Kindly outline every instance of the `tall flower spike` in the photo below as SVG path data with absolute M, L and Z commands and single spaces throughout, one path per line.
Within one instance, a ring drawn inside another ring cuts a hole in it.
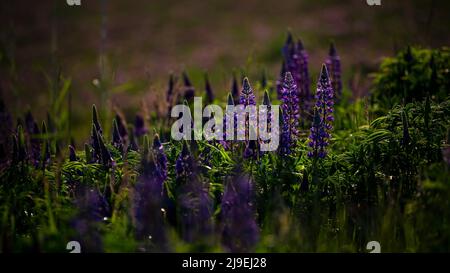
M 102 252 L 102 240 L 100 232 L 100 224 L 104 217 L 110 216 L 110 211 L 108 203 L 104 197 L 97 190 L 80 187 L 75 200 L 75 205 L 78 210 L 76 217 L 70 223 L 77 233 L 76 240 L 81 243 L 85 252 Z
M 259 121 L 260 131 L 265 131 L 266 129 L 268 133 L 270 133 L 272 129 L 272 120 L 271 122 L 272 117 L 271 113 L 272 105 L 271 103 L 269 94 L 267 90 L 264 93 L 263 101 L 263 105 L 266 106 L 265 115 L 266 113 L 266 123 Z M 270 140 L 260 140 L 265 143 L 270 143 Z M 260 154 L 261 156 L 265 153 L 262 151 L 260 151 Z M 258 117 L 261 118 L 261 117 L 262 116 Z M 266 128 L 263 127 L 266 126 Z
M 134 132 L 136 137 L 140 137 L 148 133 L 148 129 L 146 128 L 145 121 L 142 115 L 138 114 L 136 114 L 134 126 Z
M 329 144 L 328 142 L 331 137 L 332 123 L 334 121 L 333 112 L 334 101 L 333 100 L 333 91 L 325 63 L 322 68 L 317 87 L 316 96 L 316 102 L 314 110 L 314 118 L 312 126 L 310 130 L 309 145 L 313 150 L 307 153 L 309 157 L 320 158 L 324 158 L 327 154 L 326 148 Z
M 254 197 L 253 181 L 246 175 L 238 174 L 228 182 L 225 188 L 222 200 L 221 209 L 222 235 L 222 243 L 230 252 L 250 252 L 259 239 L 259 229 L 255 220 Z
M 312 104 L 312 98 L 310 90 L 310 82 L 308 66 L 308 60 L 309 58 L 301 40 L 299 39 L 296 45 L 296 49 L 298 68 L 296 80 L 298 91 L 299 89 L 300 109 L 303 115 L 309 114 Z
M 152 175 L 141 174 L 141 175 L 137 180 L 134 191 L 133 200 L 133 216 L 136 228 L 137 238 L 150 243 L 148 247 L 158 248 L 148 250 L 164 250 L 166 241 L 166 235 L 164 227 L 164 219 L 161 211 L 162 203 L 162 197 L 161 195 L 163 182 L 160 177 Z
M 278 79 L 276 83 L 278 99 L 282 100 L 281 99 L 282 93 L 282 89 L 284 78 L 284 76 L 287 70 L 286 65 L 286 63 L 284 59 L 283 59 L 280 71 L 280 74 Z
M 243 85 L 239 103 L 245 106 L 252 105 L 256 105 L 255 98 L 255 94 L 254 96 L 253 90 L 250 85 L 249 81 L 247 77 L 245 77 L 243 81 Z
M 228 150 L 230 148 L 231 144 L 228 140 L 227 142 L 227 118 L 226 111 L 223 118 L 222 131 L 223 129 L 223 140 L 220 141 L 221 145 L 223 146 L 225 150 Z M 227 105 L 230 106 L 235 106 L 233 97 L 231 93 L 228 94 Z M 236 133 L 237 124 L 236 115 L 234 115 L 234 133 Z
M 206 100 L 208 104 L 211 104 L 213 102 L 214 98 L 214 94 L 210 83 L 209 78 L 207 73 L 205 73 L 205 82 Z
M 177 178 L 179 180 L 183 180 L 183 178 L 186 183 L 186 179 L 190 177 L 192 173 L 194 165 L 194 160 L 190 152 L 188 147 L 187 142 L 183 142 L 183 145 L 182 150 L 178 157 L 176 161 L 176 166 L 175 166 Z
M 118 127 L 119 133 L 121 137 L 123 142 L 127 142 L 126 141 L 128 138 L 127 125 L 124 117 L 122 117 L 122 115 L 117 112 L 116 111 L 115 119 Z
M 69 145 L 69 161 L 74 162 L 72 161 L 77 161 L 77 158 L 75 150 L 73 146 L 71 145 Z
M 334 91 L 334 97 L 337 99 L 341 98 L 342 92 L 341 67 L 341 63 L 340 58 L 337 53 L 334 43 L 331 43 L 329 51 L 329 55 L 327 59 L 326 60 L 326 64 L 329 74 L 331 82 L 332 87 Z
M 184 71 L 182 75 L 184 84 L 184 99 L 190 102 L 192 101 L 195 95 L 195 89 L 192 85 L 190 80 L 186 72 Z
M 97 129 L 95 123 L 93 123 L 92 126 L 91 132 L 90 145 L 91 145 L 93 149 L 92 154 L 92 158 L 93 162 L 99 162 L 101 158 L 101 150 L 99 141 L 99 137 Z
M 97 109 L 95 105 L 93 105 L 92 108 L 92 121 L 96 128 L 98 134 L 102 135 L 102 130 L 101 126 L 99 122 Z
M 287 72 L 283 83 L 282 94 L 281 99 L 282 103 L 281 107 L 283 112 L 283 116 L 281 130 L 281 145 L 280 149 L 282 155 L 289 155 L 294 147 L 297 140 L 298 135 L 299 117 L 299 100 L 297 91 L 297 87 L 291 73 Z
M 201 182 L 197 177 L 195 179 L 181 188 L 181 192 L 178 198 L 178 202 L 180 206 L 181 227 L 183 239 L 188 242 L 198 242 L 203 239 L 213 231 L 213 223 L 212 219 L 213 211 L 213 202 L 209 194 L 209 190 L 206 184 Z
M 244 106 L 245 107 L 249 106 L 250 105 L 256 105 L 255 96 L 251 87 L 249 81 L 247 77 L 245 77 L 243 81 L 242 91 L 240 96 L 240 100 L 239 104 Z M 248 139 L 249 137 L 249 132 L 250 126 L 249 121 L 251 120 L 255 120 L 256 118 L 256 113 L 252 114 L 250 113 L 246 113 L 245 124 L 239 124 L 238 126 L 238 130 L 245 130 L 245 138 Z
M 112 145 L 116 148 L 121 152 L 123 152 L 123 142 L 119 129 L 118 124 L 116 119 L 114 119 L 113 122 L 113 126 L 112 141 Z
M 155 134 L 153 141 L 153 151 L 155 155 L 156 162 L 155 162 L 158 175 L 161 176 L 164 181 L 167 179 L 168 174 L 168 170 L 167 168 L 168 162 L 166 154 L 165 154 L 163 146 L 161 142 L 158 134 Z

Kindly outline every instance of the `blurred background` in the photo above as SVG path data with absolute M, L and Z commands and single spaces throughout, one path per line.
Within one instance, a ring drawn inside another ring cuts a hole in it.
M 69 120 L 75 136 L 88 137 L 89 131 L 90 104 L 96 103 L 106 113 L 115 106 L 121 109 L 130 117 L 145 104 L 150 111 L 160 106 L 163 101 L 170 72 L 177 75 L 186 70 L 199 94 L 204 90 L 203 75 L 207 71 L 217 98 L 223 102 L 231 84 L 232 74 L 249 76 L 251 82 L 258 82 L 264 72 L 272 83 L 278 76 L 282 59 L 281 50 L 288 31 L 302 40 L 310 58 L 310 69 L 313 84 L 332 40 L 335 43 L 343 65 L 344 88 L 351 90 L 355 96 L 362 96 L 368 93 L 371 72 L 375 70 L 381 59 L 408 45 L 428 47 L 441 47 L 449 44 L 450 1 L 393 1 L 381 0 L 381 6 L 369 6 L 365 0 L 334 1 L 328 0 L 293 0 L 279 1 L 265 0 L 233 1 L 229 0 L 199 1 L 177 0 L 149 1 L 139 0 L 131 1 L 81 0 L 81 6 L 69 6 L 65 0 L 30 1 L 20 0 L 1 0 L 0 5 L 0 91 L 6 106 L 16 117 L 30 109 L 37 119 L 45 119 L 62 89 L 68 89 L 61 106 L 70 109 Z

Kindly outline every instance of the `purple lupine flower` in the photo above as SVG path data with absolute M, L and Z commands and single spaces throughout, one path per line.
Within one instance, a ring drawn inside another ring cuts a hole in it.
M 164 227 L 164 222 L 162 204 L 162 198 L 163 184 L 164 182 L 160 176 L 152 175 L 152 171 L 140 176 L 137 181 L 134 189 L 133 202 L 133 216 L 136 229 L 136 234 L 138 238 L 147 242 L 146 246 L 150 245 L 157 249 L 145 249 L 148 250 L 164 250 L 166 241 L 166 235 Z M 150 163 L 148 167 L 155 168 L 154 164 Z
M 256 159 L 258 156 L 258 142 L 255 140 L 249 140 L 246 144 L 245 149 L 244 147 L 243 158 L 246 159 Z
M 245 107 L 253 105 L 256 105 L 255 95 L 254 94 L 247 77 L 246 76 L 243 80 L 242 90 L 241 92 L 239 104 L 244 106 Z M 256 118 L 256 113 L 253 114 L 249 113 L 245 113 L 245 115 L 246 115 L 244 124 L 239 124 L 238 126 L 238 130 L 245 130 L 245 138 L 247 139 L 249 138 L 250 122 L 251 120 L 255 120 Z
M 213 231 L 213 223 L 212 219 L 213 211 L 213 201 L 209 194 L 209 189 L 206 184 L 202 182 L 199 178 L 194 175 L 191 181 L 181 186 L 179 195 L 178 196 L 179 213 L 182 237 L 186 242 L 199 242 Z
M 284 76 L 287 70 L 286 63 L 284 59 L 283 59 L 281 67 L 280 72 L 279 78 L 277 79 L 276 84 L 278 99 L 280 99 L 281 101 L 282 89 L 284 79 Z
M 114 119 L 113 122 L 113 128 L 112 139 L 111 144 L 122 153 L 123 151 L 123 141 L 120 132 L 118 124 L 116 119 Z
M 98 134 L 101 135 L 102 135 L 102 129 L 98 118 L 98 114 L 97 109 L 95 105 L 93 105 L 92 108 L 92 122 L 95 126 Z
M 100 226 L 105 217 L 110 217 L 110 210 L 109 205 L 104 196 L 99 193 L 98 190 L 79 187 L 76 194 L 75 205 L 78 210 L 76 217 L 71 222 L 71 226 L 73 227 L 77 234 L 75 239 L 83 246 L 83 252 L 101 252 L 103 247 L 100 230 Z
M 308 66 L 308 60 L 309 58 L 301 40 L 299 39 L 296 45 L 297 63 L 298 61 L 297 78 L 296 76 L 297 87 L 299 91 L 300 107 L 301 110 L 304 115 L 308 114 L 312 105 L 312 96 L 310 90 L 310 82 Z
M 123 143 L 126 143 L 126 141 L 128 138 L 127 124 L 126 123 L 125 118 L 121 117 L 123 116 L 117 112 L 116 113 L 115 118 L 117 125 L 119 133 Z
M 186 72 L 184 71 L 182 74 L 183 81 L 184 85 L 184 91 L 183 95 L 185 100 L 189 102 L 191 102 L 193 99 L 195 95 L 195 89 L 191 83 L 191 82 Z
M 272 130 L 272 112 L 271 114 L 272 105 L 271 103 L 269 94 L 267 90 L 264 93 L 263 101 L 263 105 L 267 106 L 266 107 L 265 113 L 266 115 L 266 124 L 260 121 L 259 125 L 261 131 L 266 130 L 269 134 Z M 259 140 L 265 143 L 270 143 L 270 140 L 261 140 L 263 139 Z M 264 155 L 264 151 L 260 151 L 260 156 Z M 266 128 L 262 127 L 265 126 L 266 126 Z M 261 117 L 262 116 L 258 117 L 261 118 Z
M 280 151 L 282 155 L 287 155 L 291 153 L 294 146 L 297 140 L 298 135 L 299 117 L 299 101 L 296 84 L 290 72 L 285 73 L 285 79 L 283 83 L 282 94 L 281 98 L 282 102 L 281 108 L 283 113 L 282 116 L 283 117 L 281 129 L 281 142 Z
M 328 70 L 331 82 L 331 85 L 334 91 L 334 97 L 337 99 L 341 98 L 342 92 L 341 67 L 341 63 L 340 58 L 337 53 L 334 43 L 331 43 L 330 47 L 329 54 L 325 62 Z
M 99 141 L 99 137 L 97 129 L 95 123 L 93 123 L 92 126 L 91 131 L 90 144 L 92 147 L 93 148 L 92 153 L 92 162 L 98 163 L 101 159 L 101 150 Z
M 193 171 L 194 165 L 194 160 L 190 152 L 186 142 L 183 142 L 183 145 L 182 150 L 177 159 L 175 168 L 176 170 L 177 180 L 184 180 L 184 182 L 190 177 Z
M 235 73 L 233 73 L 233 76 L 231 89 L 231 93 L 233 100 L 234 104 L 232 105 L 236 105 L 239 104 L 240 94 L 240 90 L 238 85 L 238 81 L 237 81 Z
M 255 94 L 254 96 L 253 90 L 250 85 L 247 77 L 245 77 L 243 81 L 242 91 L 240 97 L 239 104 L 245 105 L 244 106 L 244 107 L 250 105 L 256 105 L 255 98 Z
M 222 125 L 223 133 L 223 138 L 220 142 L 221 144 L 225 149 L 226 150 L 230 149 L 231 144 L 228 140 L 227 142 L 227 132 L 226 134 L 227 127 L 227 116 L 225 112 L 223 119 L 223 127 Z M 234 100 L 231 92 L 228 94 L 227 105 L 232 106 L 234 106 Z M 237 118 L 235 114 L 233 114 L 234 120 L 234 133 L 236 133 L 237 123 Z
M 319 158 L 323 158 L 327 155 L 326 148 L 328 145 L 328 141 L 331 137 L 332 121 L 334 121 L 333 112 L 333 107 L 334 103 L 333 98 L 333 91 L 325 63 L 322 67 L 321 73 L 318 81 L 316 95 L 316 102 L 314 112 L 314 118 L 312 126 L 310 130 L 309 145 L 313 150 L 307 153 L 309 157 Z
M 133 128 L 133 126 L 131 126 L 128 128 L 129 134 L 128 132 L 129 139 L 128 150 L 138 151 L 139 150 L 139 146 L 137 142 L 135 134 Z
M 138 114 L 136 114 L 134 126 L 134 132 L 135 136 L 140 137 L 148 133 L 148 130 L 145 124 L 145 121 L 142 115 Z
M 213 102 L 214 98 L 214 93 L 211 86 L 209 79 L 208 74 L 205 73 L 205 85 L 206 97 L 206 101 L 209 105 L 210 104 Z
M 77 161 L 77 157 L 76 155 L 75 148 L 71 145 L 69 145 L 69 161 L 74 162 L 72 161 Z
M 222 243 L 230 252 L 250 252 L 258 241 L 259 237 L 259 229 L 255 220 L 255 210 L 253 201 L 254 197 L 254 186 L 251 178 L 245 175 L 238 174 L 227 183 L 222 199 L 221 210 L 222 238 Z
M 104 166 L 108 168 L 111 167 L 115 166 L 115 162 L 111 155 L 110 151 L 109 150 L 106 146 L 104 142 L 103 137 L 99 135 L 98 138 L 101 155 L 101 162 L 103 165 Z
M 163 181 L 167 180 L 168 174 L 168 162 L 167 157 L 164 151 L 163 145 L 161 144 L 160 139 L 158 134 L 155 134 L 153 141 L 153 151 L 155 155 L 156 163 L 155 161 L 156 167 L 156 169 L 159 176 L 162 177 Z

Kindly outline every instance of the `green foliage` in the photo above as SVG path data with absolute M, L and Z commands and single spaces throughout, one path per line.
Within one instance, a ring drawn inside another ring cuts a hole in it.
M 428 94 L 438 101 L 443 101 L 446 97 L 450 88 L 450 52 L 449 48 L 435 49 L 425 49 L 410 47 L 398 53 L 396 57 L 384 59 L 381 65 L 380 71 L 375 74 L 373 93 L 374 100 L 383 109 L 389 109 L 397 104 L 406 103 L 423 100 Z

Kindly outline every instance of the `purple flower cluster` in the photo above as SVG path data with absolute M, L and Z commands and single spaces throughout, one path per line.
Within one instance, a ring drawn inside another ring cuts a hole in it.
M 212 219 L 213 209 L 213 202 L 209 194 L 209 188 L 199 178 L 194 176 L 193 179 L 186 184 L 181 186 L 179 195 L 178 196 L 179 214 L 181 225 L 182 238 L 188 242 L 198 242 L 205 238 L 209 234 L 213 231 L 213 223 Z
M 297 139 L 298 135 L 299 119 L 300 115 L 299 106 L 299 101 L 296 84 L 290 72 L 286 72 L 281 93 L 281 99 L 282 103 L 281 107 L 282 113 L 281 138 L 281 142 L 280 151 L 282 155 L 287 155 L 291 153 Z
M 212 103 L 214 99 L 214 95 L 209 79 L 208 75 L 205 72 L 205 83 L 206 101 L 209 105 L 210 104 Z
M 164 151 L 163 145 L 161 144 L 160 139 L 158 134 L 155 134 L 153 141 L 153 151 L 155 158 L 156 169 L 157 173 L 164 181 L 167 179 L 168 175 L 168 162 L 167 157 Z
M 308 55 L 305 49 L 301 40 L 295 42 L 291 34 L 288 32 L 288 37 L 282 51 L 283 51 L 283 56 L 284 58 L 281 70 L 280 79 L 278 80 L 277 87 L 279 97 L 281 100 L 283 85 L 283 80 L 286 72 L 290 72 L 296 84 L 297 90 L 297 95 L 299 99 L 300 107 L 299 109 L 302 115 L 309 113 L 312 98 L 310 90 L 310 81 L 308 67 Z
M 220 141 L 220 143 L 225 149 L 226 150 L 230 149 L 231 145 L 230 141 L 227 141 L 227 133 L 226 135 L 227 127 L 227 115 L 225 111 L 223 119 L 222 130 L 223 140 Z M 228 106 L 234 106 L 234 100 L 232 94 L 233 93 L 229 93 L 227 103 Z M 237 126 L 237 119 L 236 115 L 233 115 L 234 119 L 234 132 L 236 132 Z
M 164 228 L 164 222 L 162 206 L 162 200 L 163 182 L 162 178 L 156 175 L 146 174 L 142 174 L 138 179 L 135 188 L 133 198 L 133 213 L 136 229 L 137 237 L 148 242 L 159 250 L 163 250 L 166 240 L 166 236 Z
M 195 94 L 195 89 L 191 83 L 191 82 L 186 72 L 183 72 L 182 76 L 184 85 L 184 93 L 183 95 L 185 100 L 189 102 L 193 101 Z
M 100 163 L 107 168 L 115 165 L 115 162 L 111 155 L 110 151 L 109 151 L 104 142 L 101 127 L 98 118 L 97 111 L 95 105 L 93 107 L 93 116 L 91 133 L 90 144 L 93 148 L 92 155 L 90 155 L 86 158 L 90 158 L 92 162 L 88 163 Z
M 179 180 L 186 180 L 192 175 L 194 166 L 194 160 L 190 152 L 186 142 L 184 142 L 183 145 L 182 150 L 176 161 L 175 168 L 178 181 Z
M 245 77 L 243 81 L 242 91 L 241 92 L 240 97 L 239 104 L 243 105 L 244 107 L 250 105 L 256 105 L 255 96 L 251 87 L 249 81 L 247 77 Z
M 105 218 L 110 216 L 110 208 L 108 203 L 104 196 L 97 190 L 83 187 L 78 188 L 75 205 L 78 210 L 78 213 L 72 221 L 72 225 L 77 234 L 75 239 L 82 244 L 84 252 L 102 252 L 102 240 L 100 230 L 100 224 Z
M 134 129 L 135 136 L 140 137 L 148 133 L 148 130 L 145 124 L 145 121 L 143 116 L 139 114 L 137 114 L 135 118 Z
M 238 174 L 231 180 L 227 183 L 222 200 L 221 209 L 222 233 L 222 243 L 230 252 L 247 252 L 252 251 L 252 249 L 259 239 L 259 229 L 255 220 L 255 212 L 253 200 L 254 196 L 253 181 L 247 176 Z
M 240 97 L 239 104 L 245 107 L 251 105 L 256 105 L 256 99 L 252 88 L 247 77 L 245 77 L 243 81 L 242 89 Z M 256 118 L 256 113 L 252 114 L 247 112 L 245 116 L 245 120 L 244 124 L 239 124 L 238 128 L 239 132 L 241 132 L 245 130 L 245 138 L 248 139 L 249 135 L 250 126 L 249 123 L 250 120 L 255 120 Z
M 329 54 L 325 62 L 328 70 L 331 82 L 332 87 L 334 91 L 334 97 L 337 99 L 341 98 L 342 92 L 341 67 L 341 63 L 340 58 L 338 55 L 334 44 L 332 43 L 329 50 Z
M 330 133 L 333 127 L 331 123 L 334 121 L 333 112 L 333 107 L 334 103 L 333 98 L 333 91 L 325 63 L 322 67 L 321 73 L 318 81 L 316 95 L 316 102 L 314 110 L 314 118 L 312 126 L 310 130 L 309 145 L 313 150 L 307 153 L 309 157 L 319 158 L 323 158 L 327 155 L 326 148 L 328 145 L 328 141 L 331 137 Z

